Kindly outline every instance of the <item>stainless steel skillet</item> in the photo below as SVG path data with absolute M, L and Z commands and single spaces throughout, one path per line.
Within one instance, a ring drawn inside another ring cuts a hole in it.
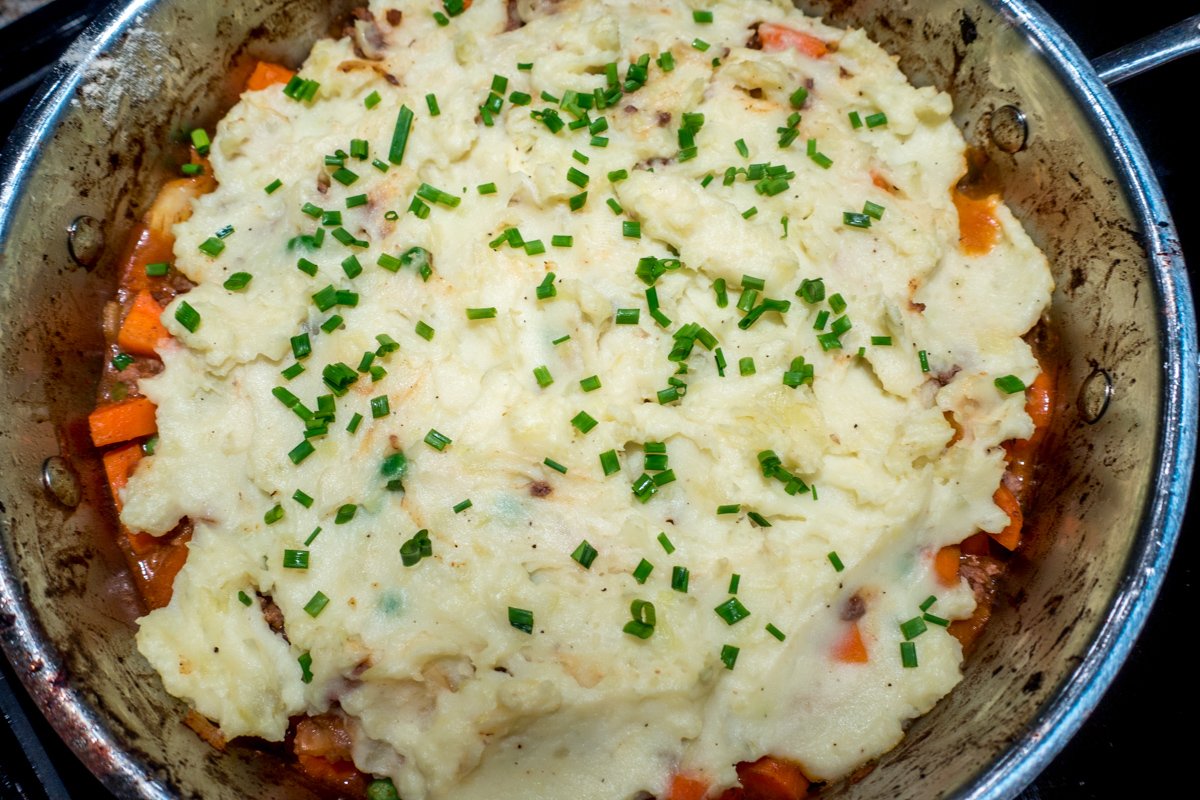
M 1059 288 L 1046 328 L 1062 394 L 1030 543 L 1004 587 L 1007 601 L 967 665 L 964 685 L 910 731 L 909 738 L 863 781 L 831 793 L 855 797 L 1011 797 L 1049 761 L 1098 701 L 1141 627 L 1179 533 L 1195 446 L 1197 372 L 1194 313 L 1174 230 L 1141 148 L 1102 82 L 1059 28 L 1035 6 L 1012 2 L 862 2 L 804 3 L 839 24 L 861 25 L 895 54 L 910 77 L 951 91 L 967 138 L 987 157 L 982 179 L 994 181 L 1052 260 Z M 296 60 L 349 2 L 186 3 L 181 0 L 142 0 L 115 5 L 67 55 L 5 151 L 0 182 L 0 400 L 8 412 L 0 428 L 0 640 L 27 686 L 67 741 L 116 793 L 135 797 L 295 797 L 305 793 L 272 759 L 242 748 L 218 758 L 179 722 L 182 713 L 132 647 L 129 594 L 108 535 L 94 457 L 80 444 L 78 423 L 90 408 L 100 358 L 98 310 L 112 288 L 112 254 L 95 262 L 91 233 L 117 244 L 165 176 L 171 137 L 196 124 L 212 123 L 230 102 L 250 55 Z M 77 497 L 56 477 L 57 497 L 42 488 L 43 463 L 55 455 L 51 466 L 80 477 Z M 65 228 L 85 214 L 101 224 L 78 221 L 69 248 Z

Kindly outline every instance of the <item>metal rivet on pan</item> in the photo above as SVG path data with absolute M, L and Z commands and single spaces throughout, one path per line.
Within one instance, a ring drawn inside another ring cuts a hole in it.
M 1028 125 L 1025 115 L 1018 107 L 1011 105 L 1006 105 L 991 111 L 989 122 L 989 133 L 993 141 L 1000 150 L 1010 154 L 1018 152 L 1026 146 L 1028 135 Z
M 79 265 L 89 269 L 98 262 L 104 248 L 104 234 L 100 222 L 92 216 L 83 215 L 75 219 L 68 228 L 68 246 L 71 257 Z
M 42 481 L 46 490 L 61 503 L 70 508 L 78 506 L 82 498 L 82 492 L 79 478 L 71 468 L 65 459 L 60 456 L 51 456 L 44 461 L 42 468 Z
M 1112 378 L 1106 370 L 1096 367 L 1082 383 L 1077 400 L 1077 407 L 1082 418 L 1089 424 L 1095 424 L 1104 416 L 1110 404 L 1114 391 Z

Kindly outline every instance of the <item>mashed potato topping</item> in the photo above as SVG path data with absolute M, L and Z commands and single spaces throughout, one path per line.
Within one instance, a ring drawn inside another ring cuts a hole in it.
M 188 516 L 196 531 L 169 605 L 143 618 L 137 642 L 171 691 L 233 735 L 282 739 L 290 717 L 338 708 L 347 716 L 360 769 L 392 778 L 404 798 L 621 798 L 664 793 L 672 773 L 700 774 L 716 788 L 734 783 L 734 763 L 770 754 L 796 761 L 812 779 L 834 780 L 897 744 L 906 721 L 926 711 L 960 679 L 961 646 L 939 623 L 971 615 L 971 589 L 940 585 L 932 567 L 937 549 L 1009 523 L 992 498 L 1006 468 L 1001 443 L 1033 431 L 1020 390 L 1039 370 L 1022 336 L 1039 319 L 1053 287 L 1045 260 L 1003 205 L 996 209 L 997 242 L 986 254 L 963 253 L 951 188 L 966 166 L 948 95 L 910 86 L 887 54 L 859 31 L 836 30 L 780 4 L 757 0 L 478 2 L 460 13 L 455 3 L 372 2 L 350 37 L 319 42 L 294 83 L 246 93 L 216 130 L 210 160 L 219 185 L 176 230 L 177 267 L 197 285 L 163 314 L 175 340 L 160 351 L 166 368 L 140 387 L 158 406 L 159 445 L 127 484 L 122 519 L 131 528 L 161 535 Z M 268 596 L 283 614 L 284 631 L 271 630 L 261 610 Z M 815 37 L 781 45 L 760 22 Z M 857 630 L 866 659 L 844 649 Z

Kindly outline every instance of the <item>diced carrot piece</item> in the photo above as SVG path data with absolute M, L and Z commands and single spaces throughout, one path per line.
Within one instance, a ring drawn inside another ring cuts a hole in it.
M 672 777 L 667 800 L 703 800 L 709 787 L 707 782 L 697 778 L 682 774 L 677 774 Z
M 102 460 L 106 476 L 118 513 L 122 507 L 119 491 L 126 485 L 131 474 L 142 456 L 142 449 L 139 443 L 131 443 L 105 451 L 102 456 Z
M 162 308 L 148 290 L 138 291 L 118 333 L 117 344 L 123 351 L 140 356 L 152 356 L 156 354 L 156 347 L 163 340 L 171 337 L 161 320 Z
M 806 796 L 810 782 L 796 764 L 768 756 L 753 762 L 741 762 L 735 768 L 745 792 L 745 800 L 800 800 Z
M 165 607 L 170 601 L 173 591 L 174 580 L 186 561 L 189 552 L 187 545 L 188 537 L 165 543 L 159 539 L 154 541 L 155 546 L 139 556 L 137 568 L 140 573 L 137 583 L 141 594 L 150 610 Z M 140 533 L 135 536 L 148 536 L 148 534 Z
M 841 637 L 835 644 L 833 650 L 833 657 L 838 661 L 845 663 L 868 663 L 869 655 L 857 623 L 850 623 Z
M 947 587 L 957 587 L 960 579 L 959 571 L 961 552 L 959 545 L 949 545 L 940 549 L 934 559 L 934 570 L 940 582 Z
M 982 199 L 969 198 L 955 187 L 952 190 L 952 198 L 957 211 L 959 220 L 960 246 L 964 252 L 970 255 L 983 255 L 989 252 L 999 240 L 1000 232 L 1000 223 L 995 214 L 995 210 L 1000 200 L 999 195 L 990 195 Z
M 769 23 L 762 23 L 758 29 L 758 35 L 764 51 L 778 51 L 793 49 L 811 58 L 820 58 L 829 52 L 828 45 L 822 40 L 816 37 L 785 26 Z
M 173 260 L 174 238 L 160 232 L 155 228 L 140 222 L 126 239 L 128 243 L 122 257 L 122 264 L 119 283 L 122 288 L 133 291 L 147 290 L 152 284 L 152 279 L 146 275 L 146 266 L 152 263 L 169 262 Z
M 102 405 L 89 414 L 89 426 L 93 442 L 98 447 L 124 442 L 156 433 L 156 406 L 146 397 L 137 397 L 117 403 Z
M 1035 427 L 1035 435 L 1049 426 L 1052 417 L 1054 388 L 1052 378 L 1047 372 L 1042 371 L 1027 389 L 1026 411 L 1032 419 Z
M 258 61 L 253 72 L 249 77 L 245 86 L 246 91 L 258 91 L 279 84 L 286 84 L 294 76 L 295 72 L 281 65 L 265 61 Z
M 997 542 L 1011 552 L 1019 546 L 1021 530 L 1023 523 L 1023 514 L 1018 501 L 1012 491 L 1002 483 L 993 495 L 993 500 L 1009 518 L 1009 524 L 1001 531 L 990 535 Z

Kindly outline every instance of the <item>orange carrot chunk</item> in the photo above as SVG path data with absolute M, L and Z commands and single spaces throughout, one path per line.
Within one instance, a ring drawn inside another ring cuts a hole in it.
M 961 552 L 959 545 L 949 545 L 940 549 L 934 559 L 934 570 L 939 581 L 946 587 L 956 587 L 959 583 L 959 569 Z
M 152 280 L 146 273 L 146 265 L 154 263 L 169 262 L 173 260 L 173 251 L 174 239 L 143 223 L 139 223 L 128 237 L 126 249 L 122 256 L 122 264 L 119 282 L 121 287 L 134 291 L 144 290 L 150 287 Z
M 667 800 L 701 800 L 705 797 L 708 787 L 708 783 L 700 779 L 682 774 L 677 774 L 672 777 Z
M 1049 425 L 1051 419 L 1053 407 L 1053 384 L 1052 379 L 1047 372 L 1041 372 L 1027 389 L 1026 411 L 1031 417 L 1035 427 L 1035 436 Z
M 994 494 L 993 500 L 1009 518 L 1009 523 L 1001 532 L 990 534 L 995 541 L 1011 552 L 1019 546 L 1021 530 L 1023 523 L 1023 514 L 1016 498 L 1012 491 L 1002 483 Z
M 764 51 L 778 51 L 793 49 L 811 58 L 819 58 L 827 54 L 830 50 L 824 41 L 816 37 L 785 26 L 769 23 L 762 23 L 758 29 L 758 35 Z
M 857 623 L 851 623 L 846 629 L 842 636 L 835 644 L 833 650 L 833 657 L 838 661 L 844 663 L 868 663 L 869 655 Z
M 93 442 L 98 447 L 115 444 L 150 435 L 156 432 L 156 406 L 146 397 L 137 397 L 117 403 L 102 405 L 89 414 L 89 426 Z
M 140 356 L 155 356 L 158 343 L 171 336 L 161 321 L 162 308 L 148 291 L 138 291 L 118 333 L 117 344 L 125 352 Z
M 286 84 L 294 76 L 295 72 L 281 65 L 265 61 L 258 61 L 253 72 L 248 79 L 245 87 L 247 91 L 257 91 L 279 84 Z
M 960 238 L 960 245 L 963 251 L 969 255 L 986 255 L 999 240 L 1000 230 L 1000 223 L 995 214 L 995 210 L 1000 200 L 999 195 L 990 195 L 982 199 L 972 199 L 954 188 L 952 192 L 952 198 L 958 213 Z
M 122 507 L 120 491 L 126 485 L 131 474 L 142 456 L 142 449 L 140 444 L 132 443 L 105 451 L 102 456 L 102 461 L 106 476 L 118 513 Z
M 806 796 L 810 783 L 796 764 L 768 756 L 753 762 L 741 762 L 735 768 L 745 792 L 745 800 L 800 800 Z

